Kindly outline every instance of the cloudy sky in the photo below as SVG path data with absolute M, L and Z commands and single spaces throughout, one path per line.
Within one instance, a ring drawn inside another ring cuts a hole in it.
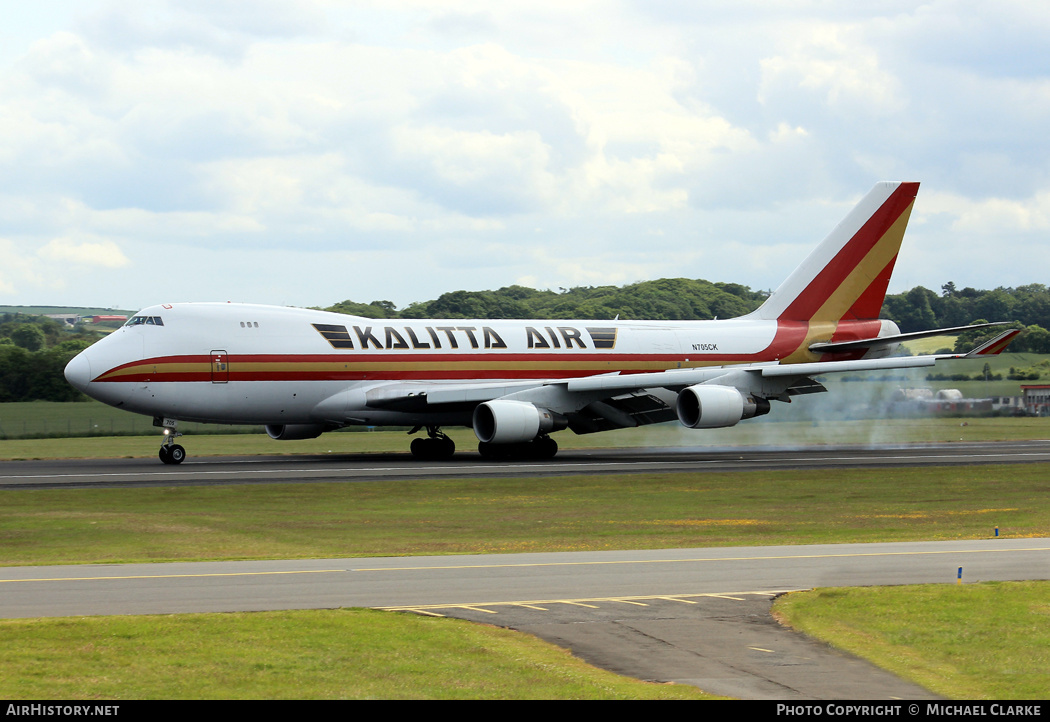
M 982 288 L 1050 282 L 1050 5 L 1040 1 L 853 2 L 746 0 L 533 0 L 527 3 L 462 0 L 111 0 L 0 1 L 0 304 L 102 305 L 133 309 L 163 301 L 218 300 L 325 306 L 344 299 L 393 301 L 399 307 L 455 289 L 481 290 L 515 284 L 552 289 L 682 276 L 774 288 L 877 180 L 917 180 L 923 184 L 890 291 L 954 283 Z

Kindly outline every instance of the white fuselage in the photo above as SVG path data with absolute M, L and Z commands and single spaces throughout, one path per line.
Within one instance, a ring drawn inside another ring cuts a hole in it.
M 375 320 L 305 309 L 222 303 L 182 303 L 145 308 L 135 317 L 139 322 L 121 328 L 74 358 L 66 372 L 70 381 L 96 399 L 133 412 L 172 419 L 219 423 L 299 424 L 469 424 L 469 411 L 449 407 L 439 410 L 382 404 L 383 388 L 396 384 L 400 394 L 417 384 L 423 393 L 429 385 L 514 384 L 607 374 L 649 373 L 671 369 L 781 361 L 800 353 L 800 348 L 814 337 L 810 325 L 751 319 L 688 322 L 503 320 Z

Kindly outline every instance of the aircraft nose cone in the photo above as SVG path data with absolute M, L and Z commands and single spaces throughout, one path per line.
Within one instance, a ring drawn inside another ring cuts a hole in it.
M 68 382 L 81 391 L 85 391 L 91 379 L 90 363 L 85 353 L 81 352 L 70 361 L 66 366 L 64 370 L 64 375 Z

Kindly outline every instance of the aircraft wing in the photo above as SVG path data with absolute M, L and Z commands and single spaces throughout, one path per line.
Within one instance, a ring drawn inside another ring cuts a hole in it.
M 768 363 L 668 370 L 657 372 L 625 374 L 618 373 L 563 379 L 458 384 L 434 382 L 396 383 L 379 386 L 368 393 L 368 406 L 403 410 L 434 411 L 440 408 L 467 407 L 499 399 L 527 402 L 573 416 L 571 427 L 579 433 L 640 425 L 676 419 L 675 402 L 677 394 L 690 387 L 701 385 L 732 387 L 742 394 L 789 402 L 793 395 L 821 392 L 827 390 L 811 377 L 827 374 L 928 367 L 940 361 L 981 356 L 1000 353 L 1021 330 L 1010 329 L 965 354 L 949 354 L 834 361 L 793 364 Z

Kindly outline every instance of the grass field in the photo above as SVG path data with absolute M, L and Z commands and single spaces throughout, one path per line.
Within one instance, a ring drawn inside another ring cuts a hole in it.
M 97 401 L 65 402 L 34 401 L 5 403 L 0 404 L 0 440 L 39 437 L 73 437 L 88 436 L 145 435 L 160 433 L 153 425 L 152 418 L 120 410 Z M 181 430 L 200 433 L 251 430 L 262 434 L 262 427 L 236 427 L 186 423 Z
M 597 448 L 655 448 L 659 447 L 716 448 L 743 446 L 791 447 L 820 444 L 845 445 L 939 443 L 959 441 L 994 441 L 1050 439 L 1050 418 L 934 418 L 815 421 L 780 421 L 764 416 L 725 429 L 688 430 L 675 423 L 578 436 L 568 431 L 554 435 L 562 449 Z M 226 455 L 406 453 L 411 439 L 404 431 L 352 431 L 327 433 L 316 439 L 285 442 L 272 441 L 261 430 L 254 434 L 196 434 L 189 430 L 180 441 L 191 457 Z M 162 439 L 159 431 L 151 428 L 148 436 L 85 437 L 66 439 L 0 439 L 0 460 L 59 458 L 98 458 L 155 457 Z M 444 429 L 462 451 L 476 450 L 477 439 L 469 428 Z
M 773 611 L 795 628 L 869 660 L 950 699 L 1012 699 L 1045 700 L 1050 686 L 1050 582 L 1012 582 L 968 585 L 935 585 L 825 589 L 787 595 L 778 600 Z
M 0 620 L 0 698 L 42 700 L 197 699 L 704 699 L 708 696 L 692 686 L 645 683 L 589 666 L 561 649 L 526 634 L 462 621 L 357 609 L 274 612 Z
M 329 483 L 163 488 L 4 490 L 0 517 L 0 565 L 451 554 L 717 546 L 931 540 L 993 537 L 997 526 L 1004 537 L 1050 536 L 1050 464 L 907 469 L 651 474 L 526 478 L 452 479 L 343 484 Z

